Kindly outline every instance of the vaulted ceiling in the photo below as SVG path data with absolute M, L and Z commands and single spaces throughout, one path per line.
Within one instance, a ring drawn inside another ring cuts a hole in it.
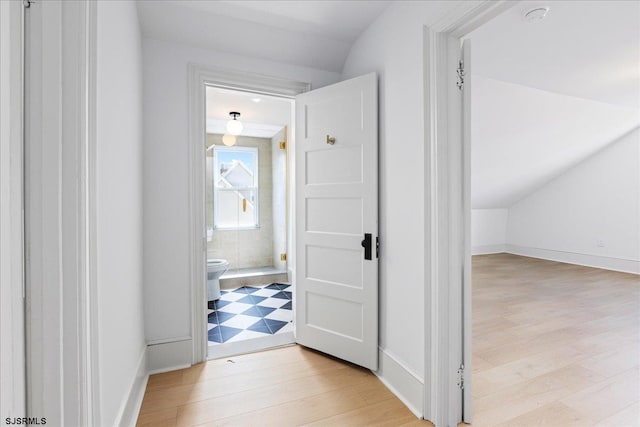
M 535 1 L 521 2 L 470 34 L 472 46 L 472 208 L 506 208 L 608 145 L 640 124 L 640 1 Z M 525 12 L 534 7 L 550 7 L 546 19 L 527 23 L 523 18 Z
M 390 1 L 333 1 L 329 0 L 281 1 L 184 1 L 145 0 L 137 3 L 143 35 L 147 37 L 170 41 L 242 55 L 335 72 L 341 72 L 352 44 L 362 32 L 389 5 Z
M 640 124 L 640 1 L 565 1 L 514 1 L 514 6 L 470 34 L 472 45 L 473 102 L 472 107 L 472 207 L 477 208 L 501 208 L 508 207 Z M 146 37 L 300 66 L 310 67 L 340 73 L 354 41 L 389 5 L 392 1 L 339 1 L 319 0 L 291 1 L 184 1 L 145 0 L 137 2 L 142 31 Z M 533 7 L 551 7 L 546 19 L 533 23 L 525 22 L 522 15 Z M 229 108 L 222 106 L 221 115 Z

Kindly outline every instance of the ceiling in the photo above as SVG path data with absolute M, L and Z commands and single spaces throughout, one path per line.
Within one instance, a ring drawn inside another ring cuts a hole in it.
M 292 121 L 292 101 L 266 95 L 262 95 L 211 87 L 207 87 L 206 92 L 207 133 L 224 134 L 226 129 L 226 124 L 231 118 L 228 114 L 233 111 L 242 113 L 238 119 L 243 123 L 243 131 L 241 135 L 264 138 L 271 138 Z
M 324 0 L 288 1 L 175 1 L 144 0 L 137 2 L 138 11 L 143 35 L 147 37 L 188 44 L 193 46 L 329 71 L 341 72 L 352 44 L 363 31 L 378 17 L 391 1 L 366 1 L 362 0 L 332 1 Z
M 470 34 L 472 45 L 472 155 L 472 208 L 507 208 L 631 130 L 640 125 L 640 2 L 594 1 L 551 1 L 546 3 L 536 2 L 521 2 Z M 551 8 L 546 19 L 534 23 L 524 22 L 523 12 L 546 4 Z
M 486 77 L 563 94 L 629 107 L 640 108 L 640 1 L 575 1 L 521 2 L 470 34 L 473 55 L 472 59 L 473 73 Z M 547 17 L 541 21 L 530 23 L 523 20 L 524 12 L 541 5 L 550 7 Z
M 558 175 L 595 153 L 639 125 L 638 110 L 564 95 L 500 81 L 473 76 L 472 85 L 472 171 L 471 206 L 478 209 L 507 208 Z
M 526 1 L 518 3 L 469 35 L 472 42 L 473 105 L 472 204 L 474 208 L 507 207 L 605 146 L 640 123 L 640 1 Z M 143 35 L 148 37 L 278 62 L 336 72 L 341 72 L 352 44 L 392 1 L 172 1 L 144 0 L 137 3 Z M 254 105 L 249 96 L 227 96 L 222 92 L 207 102 L 210 107 L 209 131 L 223 131 L 230 110 L 241 111 L 246 134 L 267 137 L 291 115 L 289 107 L 265 100 L 260 104 Z M 533 23 L 523 21 L 524 11 L 547 4 L 551 8 L 546 19 Z

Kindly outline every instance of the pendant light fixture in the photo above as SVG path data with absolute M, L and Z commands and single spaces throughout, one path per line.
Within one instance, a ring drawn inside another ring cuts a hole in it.
M 229 134 L 224 134 L 222 138 L 222 141 L 225 146 L 231 146 L 235 145 L 236 141 L 236 136 Z
M 228 121 L 226 126 L 227 132 L 228 134 L 236 136 L 241 134 L 243 127 L 242 123 L 236 118 L 240 116 L 240 112 L 230 112 L 229 114 L 232 118 L 232 119 Z

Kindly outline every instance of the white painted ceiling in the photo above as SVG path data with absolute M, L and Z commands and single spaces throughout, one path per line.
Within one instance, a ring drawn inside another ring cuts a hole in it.
M 542 186 L 640 124 L 640 2 L 594 1 L 552 1 L 545 3 L 523 1 L 470 34 L 472 45 L 472 208 L 506 208 Z M 546 19 L 535 23 L 524 22 L 523 11 L 547 4 L 550 10 Z
M 640 1 L 575 1 L 521 2 L 471 34 L 473 54 L 473 73 L 486 77 L 568 95 L 629 107 L 640 108 Z M 546 5 L 551 8 L 543 21 L 531 23 L 523 21 L 523 13 L 532 8 Z
M 472 131 L 472 207 L 483 209 L 508 207 L 547 182 L 609 144 L 640 124 L 637 110 L 580 98 L 568 96 L 505 82 L 473 76 Z
M 228 114 L 233 111 L 242 113 L 238 119 L 243 123 L 243 130 L 242 135 L 247 136 L 266 138 L 271 138 L 285 126 L 291 124 L 292 114 L 292 101 L 285 99 L 274 97 L 211 87 L 206 88 L 207 133 L 222 134 L 226 133 L 226 124 L 231 118 Z
M 187 44 L 198 47 L 330 71 L 341 72 L 352 43 L 391 2 L 358 0 L 334 1 L 324 0 L 286 1 L 173 1 L 146 0 L 137 2 L 143 36 Z

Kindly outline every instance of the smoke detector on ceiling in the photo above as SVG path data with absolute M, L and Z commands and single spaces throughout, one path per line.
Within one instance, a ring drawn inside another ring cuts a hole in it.
M 548 12 L 550 8 L 548 7 L 537 7 L 524 12 L 524 20 L 531 23 L 538 22 L 542 20 L 546 17 Z

